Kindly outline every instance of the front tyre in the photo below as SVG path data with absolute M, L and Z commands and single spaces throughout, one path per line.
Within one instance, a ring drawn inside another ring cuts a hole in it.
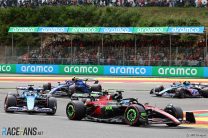
M 180 107 L 176 106 L 174 106 L 170 104 L 171 105 L 167 105 L 164 110 L 166 112 L 170 114 L 180 121 L 184 120 L 183 119 L 183 111 Z M 179 125 L 180 124 L 171 123 L 167 123 L 167 125 L 171 127 L 175 127 Z
M 46 114 L 50 115 L 54 115 L 56 113 L 57 107 L 57 102 L 56 98 L 52 97 L 49 97 L 48 100 L 48 108 L 52 109 L 52 112 L 49 112 Z
M 124 116 L 126 123 L 130 125 L 131 126 L 139 126 L 147 124 L 147 114 L 143 106 L 135 104 L 131 105 L 128 107 L 127 108 L 125 111 Z
M 81 101 L 71 101 L 67 104 L 66 109 L 66 114 L 68 118 L 68 119 L 73 120 L 80 120 L 84 118 L 86 113 L 86 108 L 83 102 Z
M 4 109 L 6 113 L 7 112 L 13 113 L 15 111 L 10 111 L 6 110 L 10 107 L 14 107 L 13 106 L 15 107 L 17 105 L 17 101 L 15 96 L 13 95 L 8 94 L 5 99 L 4 105 Z

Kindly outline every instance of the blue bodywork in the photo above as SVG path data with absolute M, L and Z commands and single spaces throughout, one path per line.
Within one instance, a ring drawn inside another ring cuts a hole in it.
M 90 93 L 91 92 L 88 85 L 85 84 L 87 83 L 85 83 L 81 80 L 77 80 L 76 79 L 75 84 L 76 89 L 78 89 L 84 93 Z
M 151 94 L 155 94 L 157 96 L 172 97 L 173 97 L 177 96 L 178 92 L 177 94 L 177 90 L 182 89 L 187 90 L 185 91 L 189 93 L 189 96 L 195 97 L 200 96 L 199 90 L 196 88 L 195 84 L 187 83 L 174 83 L 169 87 L 165 88 L 160 91 L 155 91 L 157 88 L 151 90 Z
M 78 91 L 82 92 L 83 93 L 90 93 L 91 91 L 88 85 L 82 80 L 78 80 L 74 81 L 66 80 L 65 83 L 58 83 L 60 84 L 56 87 L 52 88 L 52 89 L 49 93 L 53 95 L 65 96 L 68 95 L 73 94 L 75 90 Z
M 17 88 L 18 94 L 16 97 L 18 101 L 18 99 L 24 103 L 25 103 L 25 105 L 21 105 L 9 107 L 8 106 L 7 111 L 20 111 L 25 112 L 23 111 L 28 112 L 38 112 L 42 113 L 41 112 L 45 113 L 52 112 L 52 109 L 44 107 L 40 107 L 37 105 L 36 104 L 36 100 L 38 99 L 45 100 L 46 102 L 47 98 L 47 95 L 44 95 L 40 94 L 41 88 L 37 88 L 37 89 L 32 88 L 32 90 L 30 89 L 31 87 L 30 88 L 26 87 L 19 87 Z

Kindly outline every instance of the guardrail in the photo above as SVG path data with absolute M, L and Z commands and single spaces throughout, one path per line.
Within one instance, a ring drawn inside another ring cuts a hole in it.
M 101 65 L 62 65 L 40 64 L 0 64 L 0 73 L 15 74 L 47 74 L 68 75 L 66 74 L 73 75 L 97 75 L 118 76 L 144 76 L 169 77 L 184 77 L 203 78 L 207 78 L 208 76 L 208 67 L 186 67 L 164 66 L 113 66 L 107 65 L 109 66 Z

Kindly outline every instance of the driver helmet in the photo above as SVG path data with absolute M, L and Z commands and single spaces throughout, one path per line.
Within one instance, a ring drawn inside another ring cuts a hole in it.
M 34 88 L 31 86 L 29 86 L 28 90 L 30 91 L 34 91 Z
M 72 79 L 72 81 L 76 81 L 78 79 L 74 76 Z
M 190 82 L 189 81 L 185 81 L 182 83 L 186 86 L 190 85 Z
M 119 101 L 123 98 L 121 94 L 117 93 L 115 94 L 113 94 L 112 98 L 114 99 L 112 100 L 116 100 Z

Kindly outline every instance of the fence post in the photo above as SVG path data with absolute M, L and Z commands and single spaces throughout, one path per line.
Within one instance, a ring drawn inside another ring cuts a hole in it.
M 172 39 L 171 41 L 171 34 L 170 36 L 170 50 L 169 48 L 170 52 L 170 57 L 169 62 L 169 66 L 171 66 L 171 49 L 172 51 L 171 43 Z
M 137 42 L 136 35 L 134 35 L 135 43 L 134 41 L 135 47 L 135 51 L 134 55 L 135 57 L 134 58 L 138 57 L 137 56 Z M 136 60 L 137 60 L 137 59 L 136 58 Z M 134 64 L 135 64 L 135 63 L 134 62 Z
M 208 42 L 207 38 L 207 27 L 205 33 L 206 31 L 206 37 L 205 42 L 206 40 L 206 56 L 207 54 L 207 45 L 208 43 L 207 40 Z
M 208 31 L 206 27 L 205 31 L 206 35 L 205 42 L 206 46 L 205 49 L 206 47 L 205 54 L 205 59 L 204 57 L 205 61 L 205 66 L 207 66 L 207 55 L 208 57 L 207 52 L 207 47 L 208 43 L 207 36 L 207 31 Z
M 6 65 L 7 63 L 7 45 L 5 48 L 5 58 L 6 56 L 5 60 Z
M 73 61 L 73 57 L 72 53 L 73 55 L 72 46 L 72 34 L 71 36 L 71 56 L 70 54 L 71 58 L 71 65 Z
M 12 35 L 12 58 L 13 56 L 13 52 L 14 44 L 13 40 L 14 42 L 13 37 L 13 32 Z
M 148 50 L 148 56 L 149 54 L 148 59 L 148 66 L 150 66 L 151 62 L 151 53 L 152 45 L 149 45 Z
M 125 45 L 123 48 L 123 67 L 125 64 Z

